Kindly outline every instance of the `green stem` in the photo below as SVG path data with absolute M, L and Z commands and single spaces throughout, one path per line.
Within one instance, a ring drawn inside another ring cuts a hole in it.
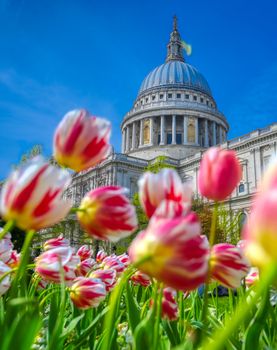
M 207 344 L 203 344 L 203 350 L 220 350 L 225 348 L 226 343 L 231 335 L 241 326 L 252 310 L 254 306 L 256 306 L 259 299 L 264 293 L 277 276 L 277 265 L 275 262 L 270 264 L 265 271 L 257 287 L 255 295 L 251 298 L 249 302 L 245 298 L 241 301 L 236 310 L 232 315 L 228 317 L 224 327 L 217 330 L 212 336 L 212 341 Z
M 179 333 L 182 340 L 183 333 L 184 323 L 184 296 L 183 291 L 179 291 L 178 294 L 179 313 Z
M 3 239 L 6 234 L 11 230 L 12 230 L 15 225 L 15 221 L 13 220 L 9 220 L 4 226 L 2 229 L 2 231 L 0 233 L 0 240 Z
M 156 315 L 154 327 L 153 349 L 153 350 L 157 350 L 158 349 L 159 331 L 161 317 L 162 301 L 163 292 L 163 288 L 162 284 L 159 284 L 157 283 L 156 302 Z M 159 288 L 160 286 L 160 290 Z
M 71 208 L 70 213 L 85 212 L 86 210 L 87 209 L 75 208 Z

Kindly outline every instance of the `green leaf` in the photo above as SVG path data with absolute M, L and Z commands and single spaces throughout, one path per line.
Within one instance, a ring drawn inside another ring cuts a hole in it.
M 79 322 L 84 316 L 84 314 L 83 314 L 79 316 L 74 318 L 74 320 L 73 318 L 67 327 L 66 327 L 60 337 L 65 337 L 70 333 L 72 332 Z
M 131 288 L 129 282 L 127 282 L 126 285 L 126 302 L 128 318 L 131 329 L 133 333 L 134 333 L 137 326 L 140 322 L 140 309 L 136 299 L 133 296 L 131 292 Z

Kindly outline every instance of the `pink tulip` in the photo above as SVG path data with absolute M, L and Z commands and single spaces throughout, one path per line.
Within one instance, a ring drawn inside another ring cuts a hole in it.
M 11 283 L 11 278 L 9 273 L 5 278 L 1 279 L 2 276 L 12 270 L 11 269 L 9 266 L 8 266 L 2 261 L 0 261 L 0 280 L 1 278 L 0 285 L 0 296 L 7 292 L 10 287 Z
M 105 284 L 106 290 L 108 293 L 113 288 L 116 283 L 116 276 L 117 274 L 115 270 L 113 269 L 107 269 L 103 270 L 99 269 L 98 270 L 92 271 L 89 276 L 89 277 L 99 279 Z
M 84 245 L 80 247 L 77 252 L 77 255 L 80 257 L 81 261 L 84 260 L 91 258 L 92 254 L 93 256 L 93 251 L 88 247 L 90 246 Z
M 137 227 L 137 220 L 134 206 L 130 203 L 129 199 L 125 196 L 126 189 L 114 186 L 107 186 L 95 189 L 86 194 L 81 203 L 80 210 L 77 214 L 80 224 L 87 233 L 96 239 L 107 240 L 115 242 L 132 234 Z
M 43 253 L 37 257 L 35 262 L 36 264 L 35 270 L 43 279 L 57 283 L 59 283 L 62 281 L 61 270 L 63 270 L 64 278 L 65 282 L 72 282 L 76 277 L 75 271 L 80 261 L 79 257 L 75 255 L 72 248 L 68 247 L 59 247 L 57 248 L 51 249 Z
M 161 203 L 164 199 L 171 200 L 177 202 L 182 202 L 184 206 L 186 203 L 187 210 L 191 207 L 192 190 L 191 185 L 187 183 L 183 183 L 175 170 L 171 169 L 162 169 L 158 174 L 154 174 L 150 172 L 144 173 L 142 177 L 138 182 L 139 188 L 139 198 L 142 206 L 147 216 L 150 218 L 154 213 L 157 208 Z
M 129 255 L 132 262 L 138 264 L 139 269 L 150 276 L 155 278 L 168 286 L 178 290 L 192 290 L 196 288 L 201 284 L 205 282 L 208 269 L 209 246 L 206 236 L 200 236 L 201 230 L 200 223 L 195 213 L 191 212 L 184 217 L 170 218 L 158 218 L 153 216 L 146 230 L 142 232 L 133 240 L 129 249 Z
M 233 191 L 236 187 L 241 179 L 242 173 L 241 167 L 238 159 L 235 152 L 231 150 L 223 150 L 217 147 L 213 147 L 206 151 L 201 161 L 200 166 L 198 180 L 198 184 L 200 193 L 205 197 L 212 200 L 217 201 L 221 201 L 225 199 L 230 196 Z
M 146 274 L 138 270 L 131 276 L 131 281 L 136 285 L 140 285 L 144 287 L 146 287 L 150 285 L 151 283 L 151 278 Z
M 242 278 L 246 276 L 250 268 L 249 263 L 245 257 L 241 249 L 233 245 L 226 243 L 221 243 L 213 246 L 211 252 L 210 264 L 211 268 L 211 274 L 212 278 L 218 281 L 219 283 L 228 288 L 236 288 L 240 286 Z
M 101 161 L 106 158 L 110 150 L 109 140 L 111 131 L 110 123 L 104 119 L 91 116 L 88 111 L 82 109 L 70 111 L 66 114 L 58 126 L 55 133 L 54 140 L 54 157 L 60 165 L 70 168 L 78 172 L 87 169 L 96 165 Z
M 99 250 L 97 253 L 96 257 L 96 261 L 97 263 L 101 263 L 104 259 L 106 256 L 107 258 L 107 253 L 103 250 Z
M 249 272 L 247 276 L 245 278 L 245 283 L 247 287 L 250 287 L 256 283 L 259 279 L 259 272 L 258 268 L 254 267 L 252 267 Z
M 70 244 L 69 240 L 65 238 L 61 235 L 61 236 L 47 240 L 43 245 L 43 249 L 46 251 L 54 248 L 61 247 L 69 247 L 70 245 Z
M 178 308 L 176 300 L 176 291 L 171 288 L 166 288 L 163 290 L 162 305 L 162 318 L 167 319 L 171 321 L 176 320 L 178 317 Z
M 87 309 L 93 307 L 97 307 L 104 298 L 105 300 L 106 292 L 105 284 L 98 279 L 79 277 L 74 282 L 70 289 L 70 297 L 75 306 L 81 309 Z
M 86 276 L 93 268 L 96 264 L 95 260 L 91 258 L 87 258 L 89 259 L 81 260 L 81 261 L 78 265 L 76 270 L 76 274 L 79 276 Z
M 4 238 L 0 240 L 0 261 L 7 263 L 11 258 L 12 254 L 13 244 L 11 240 L 11 234 L 9 233 L 7 233 Z M 0 228 L 0 233 L 2 230 L 2 228 Z
M 19 228 L 26 230 L 32 229 L 36 230 L 50 226 L 58 222 L 66 216 L 70 209 L 71 205 L 69 201 L 62 200 L 62 196 L 63 192 L 70 183 L 70 175 L 64 170 L 60 169 L 48 164 L 40 157 L 35 157 L 13 172 L 4 185 L 1 193 L 0 202 L 0 213 L 5 221 L 14 220 Z

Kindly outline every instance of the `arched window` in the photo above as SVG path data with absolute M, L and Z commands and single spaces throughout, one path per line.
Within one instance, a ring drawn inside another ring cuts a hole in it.
M 240 184 L 238 189 L 239 193 L 241 193 L 245 191 L 245 185 L 242 183 Z

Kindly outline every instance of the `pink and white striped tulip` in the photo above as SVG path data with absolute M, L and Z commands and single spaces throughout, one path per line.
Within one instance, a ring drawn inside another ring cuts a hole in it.
M 217 244 L 212 247 L 211 252 L 210 262 L 211 270 L 211 277 L 227 288 L 237 288 L 241 285 L 241 281 L 247 274 L 250 268 L 249 262 L 248 262 L 241 249 L 231 244 L 225 243 L 220 243 L 222 244 Z
M 216 201 L 221 201 L 229 197 L 241 179 L 242 173 L 241 166 L 235 152 L 231 150 L 224 150 L 217 147 L 213 147 L 205 152 L 200 164 L 198 179 L 199 190 L 203 197 Z
M 54 248 L 61 247 L 69 247 L 70 245 L 70 244 L 69 240 L 65 238 L 61 235 L 61 236 L 47 240 L 43 245 L 43 249 L 46 251 Z
M 10 287 L 11 283 L 11 278 L 9 273 L 7 276 L 3 278 L 0 282 L 0 296 L 7 292 Z M 8 266 L 2 261 L 0 261 L 0 280 L 2 276 L 12 270 L 11 269 L 9 266 Z
M 16 250 L 12 250 L 10 259 L 7 261 L 7 265 L 12 268 L 18 267 L 20 263 L 20 252 L 19 254 Z
M 5 263 L 7 263 L 11 258 L 12 254 L 13 244 L 11 240 L 11 234 L 9 233 L 7 233 L 4 238 L 0 240 L 0 261 L 2 261 Z M 0 233 L 2 230 L 2 228 L 0 228 Z
M 92 271 L 89 276 L 89 277 L 99 279 L 105 284 L 107 293 L 108 292 L 111 291 L 114 286 L 116 283 L 116 276 L 117 274 L 115 270 L 113 269 L 107 269 L 103 270 L 99 269 L 98 270 Z
M 171 169 L 162 169 L 159 173 L 155 174 L 148 172 L 144 173 L 138 183 L 139 189 L 139 196 L 140 202 L 147 216 L 150 218 L 161 203 L 165 199 L 183 203 L 183 207 L 186 205 L 187 212 L 190 208 L 191 204 L 192 192 L 192 186 L 188 183 L 182 183 L 181 179 L 175 170 Z
M 101 280 L 97 279 L 81 277 L 78 277 L 70 288 L 70 297 L 75 306 L 81 309 L 86 309 L 98 306 L 102 300 L 104 300 L 106 296 L 106 289 L 104 284 Z
M 144 273 L 139 270 L 138 269 L 131 277 L 131 281 L 136 285 L 140 285 L 144 287 L 146 287 L 150 285 L 151 283 L 151 279 L 148 275 Z
M 113 269 L 118 273 L 116 274 L 121 274 L 126 268 L 126 266 L 119 260 L 117 256 L 107 256 L 102 262 L 101 267 L 102 265 L 103 269 Z
M 171 321 L 176 320 L 178 317 L 178 308 L 176 300 L 176 294 L 177 294 L 175 290 L 171 288 L 168 287 L 163 290 L 162 305 L 162 318 L 167 319 Z
M 118 256 L 117 255 L 118 260 L 124 264 L 126 268 L 128 265 L 129 267 L 130 262 L 130 258 L 129 258 L 128 254 L 124 253 L 125 254 L 122 254 Z
M 170 218 L 157 218 L 153 216 L 146 230 L 142 232 L 133 240 L 129 249 L 129 255 L 132 262 L 138 264 L 139 269 L 150 276 L 155 278 L 168 286 L 178 290 L 192 290 L 196 288 L 201 284 L 205 282 L 208 269 L 209 245 L 206 236 L 200 236 L 201 230 L 200 223 L 196 214 L 191 212 L 184 217 Z
M 188 208 L 187 203 L 172 201 L 174 200 L 163 200 L 156 210 L 154 214 L 155 217 L 164 218 L 176 218 L 182 216 L 184 216 L 188 214 Z
M 64 278 L 65 282 L 72 282 L 76 277 L 75 271 L 77 266 L 80 262 L 80 258 L 74 254 L 73 248 L 68 247 L 57 247 L 59 248 L 54 248 L 47 251 L 38 256 L 35 261 L 35 270 L 43 279 L 57 283 L 62 282 L 61 269 L 63 270 Z
M 245 278 L 245 283 L 247 287 L 250 287 L 256 283 L 259 279 L 259 272 L 258 268 L 254 267 L 252 267 L 249 272 L 247 276 Z
M 126 189 L 115 186 L 105 186 L 93 190 L 86 194 L 86 195 L 82 200 L 80 207 L 80 211 L 77 212 L 77 216 L 80 223 L 83 228 L 88 234 L 97 239 L 106 240 L 116 242 L 122 238 L 126 237 L 132 234 L 137 227 L 137 221 L 135 209 L 126 196 Z
M 111 131 L 111 125 L 107 120 L 90 115 L 89 112 L 83 109 L 79 109 L 68 112 L 57 127 L 54 137 L 53 151 L 54 157 L 60 165 L 70 168 L 78 172 L 94 166 L 107 157 L 110 150 L 109 142 Z
M 77 275 L 80 276 L 85 276 L 95 267 L 96 263 L 96 261 L 92 258 L 88 258 L 84 260 L 81 260 L 77 267 L 76 272 Z
M 107 258 L 107 253 L 103 250 L 99 250 L 96 255 L 96 261 L 97 263 L 101 263 L 104 259 L 106 256 Z
M 80 247 L 77 252 L 77 255 L 80 257 L 81 261 L 91 258 L 92 254 L 93 256 L 93 251 L 90 249 L 88 245 L 84 245 Z
M 69 201 L 62 200 L 61 195 L 70 183 L 70 176 L 68 172 L 53 166 L 44 161 L 42 157 L 35 157 L 13 172 L 4 185 L 1 193 L 0 202 L 0 213 L 5 221 L 13 220 L 20 229 L 27 230 L 32 229 L 36 230 L 50 226 L 56 223 L 65 217 L 70 210 L 71 204 Z

